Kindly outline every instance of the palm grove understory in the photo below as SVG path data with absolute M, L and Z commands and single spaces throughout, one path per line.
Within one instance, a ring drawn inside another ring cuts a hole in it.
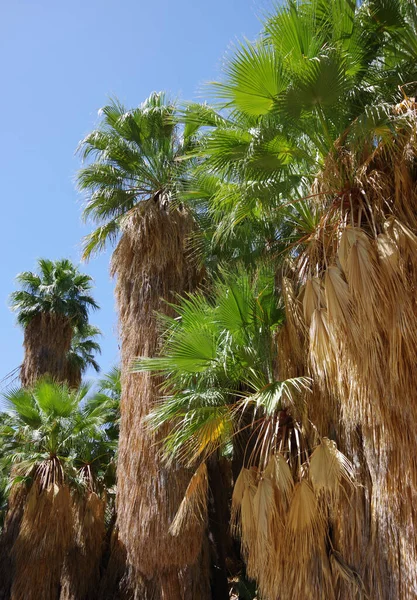
M 107 376 L 95 392 L 81 382 L 88 365 L 97 369 L 98 330 L 89 323 L 89 310 L 98 308 L 90 293 L 91 281 L 68 261 L 39 261 L 39 273 L 21 273 L 11 302 L 25 333 L 21 388 L 9 391 L 0 423 L 2 535 L 0 541 L 1 598 L 177 600 L 243 598 L 272 600 L 331 599 L 412 600 L 417 594 L 416 500 L 417 496 L 416 432 L 417 250 L 417 5 L 411 0 L 304 0 L 287 2 L 265 20 L 259 40 L 239 46 L 226 64 L 223 80 L 211 86 L 213 104 L 176 104 L 156 92 L 138 107 L 128 110 L 116 101 L 102 109 L 99 126 L 79 144 L 83 165 L 77 178 L 85 198 L 84 218 L 95 226 L 83 245 L 85 260 L 112 243 L 111 273 L 115 276 L 121 348 L 121 367 Z

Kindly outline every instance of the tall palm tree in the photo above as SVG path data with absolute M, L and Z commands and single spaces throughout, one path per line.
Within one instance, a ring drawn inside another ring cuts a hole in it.
M 177 191 L 184 177 L 185 163 L 180 160 L 187 140 L 181 137 L 174 115 L 175 107 L 166 101 L 163 94 L 152 94 L 140 107 L 128 111 L 116 101 L 102 109 L 102 121 L 98 129 L 89 134 L 80 144 L 83 158 L 93 157 L 93 161 L 81 170 L 78 178 L 79 188 L 88 196 L 84 216 L 99 225 L 86 239 L 85 257 L 104 247 L 107 241 L 119 240 L 112 259 L 112 272 L 117 277 L 116 294 L 120 319 L 122 388 L 117 500 L 119 541 L 126 551 L 130 583 L 136 597 L 180 600 L 183 589 L 208 583 L 199 565 L 202 540 L 202 528 L 191 532 L 187 540 L 174 538 L 168 531 L 189 480 L 189 473 L 183 468 L 163 466 L 155 442 L 155 435 L 149 432 L 145 420 L 158 395 L 157 383 L 147 374 L 131 374 L 129 368 L 132 358 L 139 355 L 152 356 L 156 353 L 160 342 L 155 312 L 172 312 L 168 302 L 174 302 L 177 294 L 193 290 L 198 280 L 198 274 L 187 247 L 187 238 L 193 230 L 193 221 L 185 208 L 176 202 Z M 194 596 L 204 597 L 205 591 L 194 589 Z
M 340 514 L 345 516 L 333 523 L 328 567 L 337 579 L 334 595 L 350 599 L 354 593 L 365 593 L 372 598 L 413 598 L 416 588 L 416 545 L 407 533 L 415 528 L 413 506 L 415 472 L 414 415 L 406 399 L 412 397 L 414 365 L 409 352 L 413 346 L 415 315 L 413 295 L 414 269 L 409 253 L 415 242 L 415 117 L 417 12 L 415 4 L 402 0 L 369 0 L 364 2 L 308 0 L 286 3 L 266 21 L 261 41 L 241 47 L 227 65 L 226 79 L 216 89 L 225 102 L 222 123 L 207 122 L 206 109 L 200 122 L 212 128 L 202 136 L 202 155 L 207 157 L 200 170 L 209 169 L 211 189 L 207 201 L 225 245 L 236 240 L 239 254 L 249 256 L 255 238 L 246 232 L 264 235 L 265 254 L 272 248 L 286 305 L 287 321 L 279 336 L 285 377 L 309 371 L 315 382 L 309 405 L 309 417 L 318 426 L 320 433 L 336 439 L 355 464 L 358 485 L 351 499 L 341 496 Z M 262 584 L 266 597 L 284 597 L 306 597 L 298 586 L 309 579 L 306 569 L 288 570 L 283 588 L 277 579 Z M 405 455 L 413 476 L 405 483 L 402 468 Z M 308 597 L 321 597 L 321 584 Z M 353 523 L 348 531 L 343 522 Z
M 59 381 L 66 381 L 68 377 L 68 357 L 75 328 L 81 329 L 87 325 L 89 310 L 99 308 L 90 293 L 92 286 L 92 277 L 81 273 L 68 259 L 54 261 L 47 259 L 38 259 L 38 272 L 22 272 L 16 277 L 21 289 L 11 294 L 11 307 L 17 314 L 17 321 L 24 329 L 24 344 L 25 354 L 20 373 L 22 387 L 32 386 L 39 377 L 46 374 Z
M 20 389 L 9 392 L 5 397 L 8 410 L 7 430 L 3 431 L 4 441 L 1 460 L 9 465 L 8 475 L 11 482 L 25 482 L 27 489 L 19 530 L 12 549 L 12 583 L 10 597 L 14 599 L 27 598 L 63 599 L 90 598 L 97 585 L 104 532 L 104 500 L 101 483 L 107 463 L 113 452 L 113 443 L 107 440 L 103 427 L 108 417 L 106 409 L 99 411 L 96 405 L 92 407 L 86 397 L 89 388 L 85 386 L 73 391 L 66 385 L 39 379 L 31 390 Z M 9 510 L 13 510 L 13 496 L 9 500 Z

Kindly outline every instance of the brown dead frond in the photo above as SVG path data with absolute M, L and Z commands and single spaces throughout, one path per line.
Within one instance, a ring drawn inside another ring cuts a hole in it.
M 194 521 L 200 522 L 205 524 L 207 519 L 207 510 L 208 480 L 207 467 L 204 461 L 198 468 L 191 479 L 177 513 L 169 529 L 170 533 L 174 536 L 178 536 L 183 533 L 190 525 Z
M 286 370 L 296 372 L 306 365 L 315 383 L 307 403 L 309 417 L 319 428 L 320 435 L 337 440 L 337 446 L 350 461 L 346 464 L 326 442 L 320 444 L 310 459 L 310 476 L 313 488 L 302 487 L 310 502 L 302 501 L 301 484 L 297 484 L 293 494 L 298 500 L 292 508 L 292 522 L 296 523 L 297 507 L 307 505 L 306 515 L 314 515 L 314 495 L 326 518 L 331 520 L 332 535 L 349 571 L 333 556 L 329 570 L 339 598 L 346 600 L 364 593 L 361 586 L 355 588 L 353 581 L 357 574 L 371 600 L 413 600 L 417 586 L 417 546 L 409 535 L 417 526 L 417 514 L 413 508 L 417 494 L 417 475 L 415 431 L 417 427 L 415 350 L 417 343 L 417 119 L 416 102 L 408 99 L 392 110 L 405 118 L 396 121 L 396 131 L 387 132 L 374 144 L 358 148 L 336 143 L 314 185 L 316 209 L 322 212 L 315 234 L 301 247 L 297 269 L 292 255 L 285 273 L 290 279 L 294 296 L 303 296 L 302 325 L 298 306 L 288 301 L 286 310 L 293 310 L 291 340 L 307 338 L 303 348 L 292 353 L 289 342 L 284 346 L 289 358 L 279 358 Z M 320 300 L 312 285 L 312 277 L 319 278 L 324 290 L 324 301 Z M 354 465 L 356 486 L 349 486 L 352 472 L 350 463 Z M 328 514 L 326 498 L 332 497 L 332 510 Z M 318 443 L 311 435 L 312 448 Z M 336 493 L 339 488 L 347 493 Z
M 353 467 L 346 457 L 338 450 L 335 442 L 327 438 L 323 438 L 310 457 L 309 474 L 312 484 L 316 494 L 328 497 L 333 504 L 338 498 L 342 481 L 352 484 L 354 479 L 354 474 Z
M 290 468 L 286 460 L 282 454 L 278 453 L 272 455 L 265 471 L 265 475 L 271 478 L 276 486 L 278 492 L 282 498 L 282 502 L 285 507 L 288 507 L 293 494 L 294 482 Z
M 72 517 L 70 492 L 67 486 L 51 485 L 49 489 L 41 489 L 35 482 L 32 486 L 27 498 L 20 527 L 19 533 L 12 550 L 15 566 L 15 575 L 11 591 L 11 600 L 37 600 L 41 598 L 47 600 L 56 600 L 59 594 L 61 574 L 65 557 L 70 545 L 72 534 Z
M 26 327 L 24 334 L 24 358 L 20 373 L 22 387 L 30 387 L 42 376 L 47 375 L 59 382 L 65 382 L 68 377 L 68 364 L 67 355 L 70 348 L 73 331 L 70 320 L 66 316 L 53 313 L 43 313 L 34 317 Z

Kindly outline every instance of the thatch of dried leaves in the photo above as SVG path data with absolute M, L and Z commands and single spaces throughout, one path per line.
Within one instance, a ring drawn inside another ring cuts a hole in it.
M 173 464 L 168 467 L 162 460 L 158 440 L 164 438 L 164 432 L 152 433 L 146 425 L 146 417 L 159 397 L 158 380 L 147 373 L 134 374 L 130 372 L 131 359 L 138 356 L 156 356 L 159 346 L 158 322 L 156 312 L 171 312 L 167 302 L 175 302 L 176 294 L 194 290 L 199 276 L 186 248 L 187 238 L 194 227 L 191 219 L 183 209 L 170 207 L 167 198 L 158 195 L 135 209 L 125 218 L 122 237 L 113 256 L 112 270 L 117 277 L 116 296 L 120 318 L 122 373 L 122 390 L 117 503 L 119 539 L 126 552 L 130 580 L 135 583 L 136 598 L 182 600 L 181 588 L 187 589 L 186 579 L 193 579 L 192 570 L 200 569 L 204 523 L 193 521 L 180 536 L 173 536 L 169 530 L 190 481 L 190 472 L 181 466 Z M 198 580 L 208 579 L 200 573 Z
M 375 600 L 410 600 L 417 595 L 417 545 L 415 540 L 417 484 L 416 440 L 417 414 L 415 395 L 417 376 L 415 353 L 417 338 L 417 272 L 415 259 L 417 251 L 417 141 L 416 103 L 407 99 L 393 109 L 393 116 L 405 117 L 392 136 L 383 136 L 373 144 L 349 152 L 342 144 L 336 147 L 315 183 L 315 200 L 323 216 L 317 229 L 300 252 L 297 263 L 287 264 L 285 285 L 289 318 L 280 338 L 282 365 L 290 374 L 307 368 L 316 382 L 309 402 L 309 416 L 321 433 L 334 437 L 342 451 L 352 459 L 358 484 L 352 496 L 339 495 L 338 516 L 332 527 L 332 550 L 328 567 L 335 579 L 333 597 L 344 600 L 365 597 Z M 355 596 L 346 569 L 354 569 L 359 586 Z M 321 474 L 310 466 L 310 478 L 322 489 Z
M 70 320 L 66 316 L 53 313 L 42 313 L 35 316 L 25 328 L 24 335 L 24 359 L 20 374 L 21 382 L 23 387 L 30 387 L 42 376 L 47 374 L 57 381 L 64 382 L 67 378 L 68 365 L 67 354 L 70 348 L 73 330 Z

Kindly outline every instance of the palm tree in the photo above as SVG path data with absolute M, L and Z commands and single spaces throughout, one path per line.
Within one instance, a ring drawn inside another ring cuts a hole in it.
M 205 587 L 207 581 L 199 566 L 202 530 L 191 531 L 188 540 L 171 537 L 168 530 L 189 481 L 188 470 L 163 466 L 155 442 L 155 435 L 150 435 L 144 420 L 158 397 L 157 383 L 147 374 L 130 374 L 129 367 L 132 358 L 139 355 L 154 356 L 160 343 L 155 312 L 172 312 L 168 302 L 174 302 L 177 294 L 193 290 L 198 280 L 198 273 L 186 245 L 187 239 L 194 227 L 192 218 L 176 200 L 178 188 L 185 175 L 185 163 L 180 160 L 187 140 L 181 137 L 174 115 L 175 107 L 166 101 L 163 94 L 152 94 L 140 107 L 128 111 L 116 101 L 101 110 L 102 120 L 99 128 L 88 135 L 80 144 L 83 158 L 93 157 L 93 161 L 79 172 L 79 188 L 87 194 L 87 202 L 84 215 L 99 226 L 86 238 L 85 257 L 103 248 L 107 242 L 120 238 L 112 260 L 112 273 L 117 276 L 116 293 L 120 319 L 122 388 L 117 497 L 119 539 L 127 554 L 128 579 L 137 597 L 181 599 L 181 587 L 189 585 Z M 205 591 L 194 588 L 193 595 L 204 598 Z
M 332 578 L 326 541 L 333 523 L 334 511 L 342 486 L 348 489 L 352 482 L 352 466 L 328 438 L 321 439 L 305 418 L 305 404 L 310 399 L 310 378 L 296 376 L 283 381 L 278 377 L 283 369 L 276 351 L 276 336 L 283 326 L 284 312 L 274 291 L 274 273 L 256 272 L 251 275 L 241 271 L 237 273 L 223 273 L 222 279 L 215 282 L 208 298 L 201 293 L 189 295 L 177 309 L 177 317 L 164 320 L 166 339 L 162 357 L 135 360 L 135 369 L 163 373 L 165 398 L 150 415 L 154 428 L 170 424 L 165 440 L 165 453 L 194 466 L 196 471 L 171 529 L 175 535 L 183 535 L 182 528 L 190 519 L 206 517 L 208 484 L 212 495 L 219 482 L 210 479 L 212 457 L 217 453 L 232 460 L 235 481 L 231 519 L 233 527 L 240 535 L 248 575 L 257 580 L 261 595 L 272 599 L 293 578 L 299 582 L 288 593 L 298 598 L 308 589 L 308 598 L 320 585 L 320 593 L 332 598 L 337 584 L 337 577 Z M 354 581 L 354 574 L 346 567 L 345 576 Z
M 4 444 L 3 439 L 8 429 L 8 416 L 4 413 L 0 413 L 0 487 L 0 537 L 2 532 L 5 520 L 5 516 L 7 511 L 8 484 L 7 469 L 7 465 L 4 459 Z
M 100 344 L 94 339 L 102 335 L 99 328 L 89 324 L 79 328 L 74 328 L 71 343 L 70 349 L 67 355 L 68 365 L 68 382 L 71 387 L 77 387 L 81 384 L 82 378 L 88 368 L 92 368 L 97 374 L 101 369 L 95 358 L 96 355 L 101 353 L 101 349 Z
M 104 533 L 104 511 L 105 505 L 102 482 L 107 463 L 113 452 L 113 443 L 107 439 L 103 427 L 108 417 L 106 409 L 100 412 L 95 404 L 92 408 L 86 397 L 89 389 L 86 385 L 72 391 L 66 384 L 60 384 L 40 379 L 31 390 L 23 389 L 12 390 L 5 397 L 8 408 L 8 429 L 4 433 L 4 442 L 2 459 L 12 463 L 8 473 L 11 482 L 26 482 L 27 490 L 20 527 L 11 552 L 13 563 L 13 575 L 10 595 L 12 599 L 25 598 L 70 599 L 91 597 L 97 585 Z M 9 500 L 9 511 L 14 509 L 12 496 Z
M 75 327 L 81 329 L 87 325 L 89 310 L 99 308 L 90 294 L 92 283 L 91 277 L 83 274 L 67 259 L 54 261 L 47 259 L 38 259 L 38 272 L 22 272 L 16 277 L 21 288 L 11 294 L 11 307 L 17 314 L 17 321 L 24 329 L 24 341 L 25 355 L 20 374 L 22 387 L 32 386 L 39 377 L 46 374 L 59 381 L 66 381 L 68 377 L 68 356 Z
M 414 32 L 417 20 L 413 4 L 402 0 L 387 3 L 381 0 L 369 0 L 358 7 L 351 0 L 305 0 L 285 4 L 267 19 L 259 42 L 238 47 L 233 57 L 226 63 L 224 80 L 215 86 L 214 92 L 220 100 L 221 111 L 216 112 L 205 105 L 190 105 L 184 115 L 184 120 L 193 132 L 202 126 L 203 132 L 199 139 L 199 154 L 203 160 L 188 183 L 185 199 L 204 198 L 206 226 L 208 213 L 211 219 L 211 249 L 229 262 L 236 259 L 250 261 L 259 257 L 281 257 L 289 234 L 282 217 L 289 213 L 296 219 L 300 217 L 301 199 L 312 195 L 311 185 L 337 140 L 359 145 L 391 128 L 390 103 L 400 102 L 406 93 L 413 97 L 416 77 Z
M 404 482 L 402 461 L 407 455 L 415 482 L 414 415 L 409 403 L 400 400 L 412 397 L 414 368 L 410 352 L 415 339 L 414 268 L 410 252 L 415 243 L 415 117 L 417 13 L 414 2 L 371 0 L 364 2 L 307 0 L 285 4 L 266 21 L 261 41 L 240 47 L 226 66 L 226 80 L 217 86 L 217 93 L 224 101 L 221 116 L 199 106 L 184 117 L 194 126 L 206 126 L 200 138 L 202 162 L 187 192 L 188 197 L 201 197 L 203 191 L 212 226 L 215 253 L 249 261 L 253 250 L 263 260 L 274 261 L 286 309 L 286 323 L 279 332 L 279 349 L 284 378 L 307 373 L 314 378 L 313 393 L 308 402 L 308 415 L 322 435 L 334 438 L 355 463 L 358 485 L 349 501 L 342 495 L 328 542 L 332 553 L 318 565 L 333 574 L 327 597 L 351 598 L 353 593 L 365 593 L 372 598 L 411 598 L 415 594 L 417 548 L 406 532 L 414 530 L 414 484 Z M 299 586 L 315 580 L 304 568 L 283 571 L 287 578 L 283 587 L 278 579 L 259 582 L 266 597 L 306 597 Z M 308 597 L 321 597 L 323 586 L 318 584 Z

